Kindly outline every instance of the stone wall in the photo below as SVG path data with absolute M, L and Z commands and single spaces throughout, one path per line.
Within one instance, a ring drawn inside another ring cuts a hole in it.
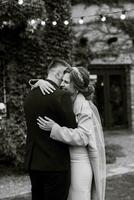
M 132 65 L 130 71 L 130 84 L 131 98 L 130 106 L 131 108 L 131 127 L 134 132 L 134 65 Z
M 126 113 L 128 120 L 128 128 L 132 129 L 134 132 L 134 59 L 133 42 L 132 38 L 122 30 L 118 30 L 117 27 L 111 27 L 101 23 L 96 25 L 95 23 L 97 15 L 98 15 L 102 13 L 118 12 L 112 17 L 117 18 L 121 17 L 120 16 L 120 12 L 119 14 L 118 11 L 121 11 L 123 7 L 124 9 L 129 10 L 134 9 L 134 5 L 132 2 L 132 4 L 125 2 L 127 3 L 123 5 L 115 8 L 115 7 L 112 8 L 105 4 L 105 5 L 98 6 L 94 5 L 88 7 L 83 4 L 76 5 L 72 7 L 72 15 L 74 23 L 74 28 L 73 26 L 74 31 L 78 37 L 83 36 L 81 37 L 85 36 L 89 41 L 89 45 L 92 44 L 90 47 L 92 52 L 96 52 L 105 50 L 109 53 L 112 49 L 110 45 L 110 48 L 107 44 L 107 41 L 109 37 L 115 36 L 118 38 L 117 42 L 113 43 L 113 52 L 115 52 L 119 53 L 117 57 L 118 58 L 113 57 L 112 54 L 105 57 L 105 59 L 101 58 L 96 58 L 92 60 L 91 64 L 118 64 L 122 64 L 129 65 L 129 66 L 126 70 L 126 79 L 124 83 L 125 84 L 127 89 L 126 93 L 127 103 L 127 113 Z M 134 12 L 128 12 L 127 15 L 127 19 L 131 19 L 134 18 Z M 82 15 L 83 17 L 84 15 L 84 24 L 79 25 L 78 21 Z M 122 44 L 122 49 L 118 49 L 120 48 Z M 124 48 L 126 51 L 122 51 Z M 127 50 L 128 47 L 128 52 Z

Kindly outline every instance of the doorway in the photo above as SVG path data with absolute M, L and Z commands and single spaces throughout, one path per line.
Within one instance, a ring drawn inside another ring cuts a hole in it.
M 95 97 L 94 102 L 98 108 L 102 122 L 104 128 L 107 129 L 111 129 L 126 128 L 127 126 L 127 99 L 126 95 L 127 93 L 126 80 L 126 76 L 125 72 L 126 66 L 119 65 L 115 66 L 111 65 L 110 66 L 100 65 L 94 65 L 89 67 L 90 75 L 91 73 L 91 78 L 95 87 Z

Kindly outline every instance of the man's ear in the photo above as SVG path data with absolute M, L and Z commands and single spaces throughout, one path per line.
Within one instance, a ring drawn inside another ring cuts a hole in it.
M 60 71 L 56 73 L 55 76 L 59 81 L 62 77 L 62 73 Z

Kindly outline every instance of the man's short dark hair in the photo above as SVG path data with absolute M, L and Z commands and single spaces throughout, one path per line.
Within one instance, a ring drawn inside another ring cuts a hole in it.
M 71 68 L 71 65 L 64 60 L 59 58 L 56 58 L 51 61 L 51 62 L 48 66 L 48 71 L 53 68 L 57 67 L 58 64 L 61 64 L 68 68 Z
M 67 67 L 65 71 L 64 70 L 64 74 L 68 73 L 72 73 L 70 72 L 74 69 L 71 67 Z

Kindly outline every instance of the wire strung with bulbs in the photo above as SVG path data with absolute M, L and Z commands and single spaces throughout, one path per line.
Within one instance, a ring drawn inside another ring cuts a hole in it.
M 86 18 L 97 17 L 100 21 L 104 22 L 106 21 L 108 16 L 111 16 L 118 13 L 122 13 L 120 15 L 120 19 L 123 20 L 127 19 L 126 18 L 126 13 L 133 11 L 134 11 L 134 9 L 130 9 L 132 10 L 126 10 L 114 12 L 104 14 L 106 15 L 101 14 L 99 15 L 100 14 L 94 15 L 88 15 L 87 17 L 87 15 L 79 17 L 72 17 L 72 19 L 78 19 L 78 21 L 76 20 L 77 22 L 74 23 L 77 24 L 77 23 L 81 25 L 85 24 L 84 23 L 84 18 Z M 52 25 L 54 26 L 58 25 L 58 21 L 54 20 L 53 22 L 52 20 Z M 67 25 L 65 26 L 69 25 L 70 21 L 69 23 L 69 20 L 65 20 L 64 22 L 63 20 L 64 25 Z M 45 21 L 46 20 L 42 21 L 41 22 L 41 23 L 44 27 L 46 23 L 46 22 L 48 19 Z
M 124 9 L 121 13 L 120 18 L 121 20 L 125 20 L 126 18 L 126 11 Z M 106 20 L 106 15 L 100 15 L 100 18 L 102 22 L 105 22 Z M 107 15 L 115 14 L 116 13 L 120 13 L 118 12 L 114 12 L 112 13 L 108 13 Z M 134 10 L 134 9 L 130 9 L 132 10 L 128 10 L 127 12 Z
M 114 16 L 114 14 L 122 13 L 120 15 L 120 19 L 123 20 L 127 19 L 126 18 L 126 13 L 133 11 L 134 11 L 134 9 L 129 9 L 131 10 L 124 10 L 113 12 L 111 12 L 103 14 L 86 15 L 73 17 L 71 19 L 73 22 L 73 24 L 78 24 L 82 25 L 87 22 L 86 21 L 84 22 L 85 17 L 87 19 L 95 17 L 94 18 L 98 17 L 97 18 L 97 19 L 103 22 L 105 22 L 106 21 L 108 16 Z M 28 24 L 34 29 L 36 29 L 37 25 L 40 24 L 41 26 L 45 26 L 48 20 L 49 19 L 42 19 L 44 20 L 37 18 L 39 19 L 34 19 L 28 20 Z M 55 27 L 57 26 L 59 22 L 55 20 L 54 20 L 50 23 Z M 63 21 L 63 23 L 65 26 L 69 25 L 70 21 L 67 19 Z M 24 0 L 18 0 L 18 4 L 21 6 L 24 5 Z M 4 21 L 3 20 L 3 25 L 2 23 L 1 28 L 5 27 L 3 26 L 8 26 L 8 22 Z
M 130 12 L 134 10 L 134 9 L 129 10 L 125 11 L 126 10 L 110 13 L 108 13 L 104 15 L 103 14 L 97 15 L 82 16 L 80 17 L 72 17 L 72 19 L 78 19 L 78 22 L 77 23 L 81 25 L 84 24 L 84 18 L 97 17 L 99 18 L 97 19 L 99 19 L 103 22 L 105 22 L 107 20 L 107 16 L 117 13 L 121 12 L 120 18 L 121 20 L 125 20 L 126 18 L 126 12 Z M 54 26 L 58 25 L 58 22 L 56 21 L 52 21 L 52 25 Z M 65 24 L 63 25 L 68 25 L 69 24 L 69 20 L 65 20 L 63 23 Z M 42 23 L 40 24 L 42 24 L 44 27 L 46 23 L 45 20 L 40 22 Z

